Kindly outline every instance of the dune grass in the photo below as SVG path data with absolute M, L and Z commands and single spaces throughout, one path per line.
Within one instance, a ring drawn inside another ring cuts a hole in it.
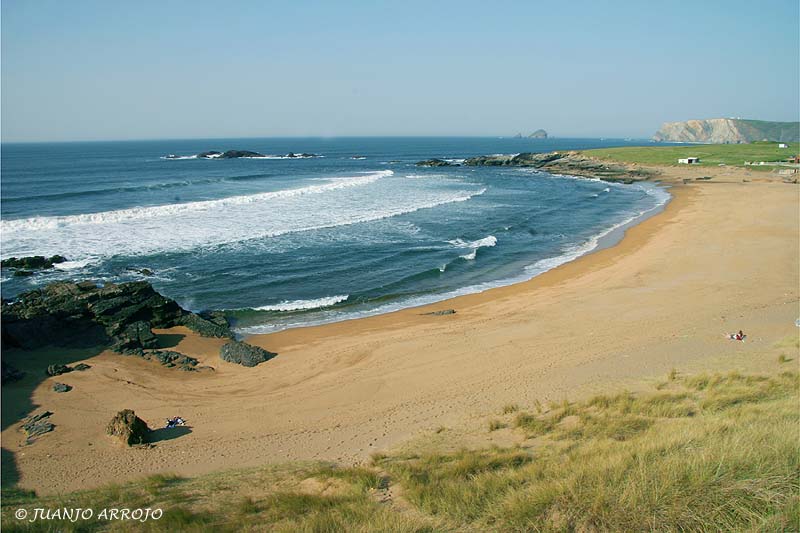
M 777 142 L 760 142 L 747 144 L 718 144 L 679 146 L 666 145 L 659 145 L 640 147 L 625 147 L 587 150 L 582 152 L 589 156 L 621 162 L 660 165 L 678 165 L 678 158 L 695 157 L 700 157 L 700 166 L 717 166 L 721 164 L 736 166 L 744 166 L 745 161 L 752 162 L 778 162 L 800 153 L 800 143 L 790 143 L 788 148 L 780 149 Z M 758 170 L 774 170 L 773 166 L 748 166 L 747 168 Z
M 493 418 L 488 422 L 490 431 L 509 425 L 518 436 L 519 445 L 440 452 L 413 446 L 403 452 L 375 455 L 370 466 L 347 467 L 318 463 L 302 463 L 217 473 L 191 479 L 159 474 L 140 481 L 42 499 L 22 490 L 4 490 L 2 505 L 3 531 L 298 531 L 302 532 L 556 531 L 797 531 L 800 526 L 800 401 L 798 372 L 761 375 L 727 373 L 686 376 L 673 372 L 649 393 L 599 395 L 580 402 L 563 401 L 544 409 L 537 401 L 530 413 L 517 406 L 502 409 L 504 419 Z M 13 519 L 16 508 L 89 507 L 163 508 L 162 519 L 143 523 L 105 521 L 26 523 Z

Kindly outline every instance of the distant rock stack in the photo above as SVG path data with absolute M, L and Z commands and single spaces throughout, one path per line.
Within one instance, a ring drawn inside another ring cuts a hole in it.
M 538 129 L 532 133 L 528 136 L 529 138 L 540 139 L 547 139 L 548 137 L 548 133 L 543 129 Z

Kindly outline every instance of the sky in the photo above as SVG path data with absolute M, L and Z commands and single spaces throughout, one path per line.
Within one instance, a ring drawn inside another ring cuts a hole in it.
M 1 0 L 1 129 L 3 142 L 297 136 L 513 135 L 543 128 L 556 137 L 650 137 L 663 122 L 701 118 L 734 117 L 796 122 L 800 114 L 800 13 L 797 0 L 725 1 L 435 1 L 235 1 L 223 2 L 185 1 Z

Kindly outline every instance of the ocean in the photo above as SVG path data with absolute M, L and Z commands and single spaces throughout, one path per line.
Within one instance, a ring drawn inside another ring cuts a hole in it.
M 457 161 L 471 156 L 646 144 L 644 140 L 471 138 L 286 138 L 102 142 L 2 145 L 0 256 L 65 255 L 70 261 L 31 277 L 15 277 L 5 270 L 0 286 L 4 299 L 57 280 L 91 279 L 102 283 L 145 280 L 189 310 L 222 309 L 229 311 L 240 334 L 257 333 L 359 317 L 427 303 L 528 279 L 595 249 L 603 237 L 664 205 L 670 195 L 651 183 L 624 185 L 516 168 L 470 167 L 416 167 L 415 162 L 433 157 Z M 191 157 L 201 151 L 250 150 L 273 156 L 261 159 L 200 159 Z M 285 157 L 290 153 L 316 157 Z

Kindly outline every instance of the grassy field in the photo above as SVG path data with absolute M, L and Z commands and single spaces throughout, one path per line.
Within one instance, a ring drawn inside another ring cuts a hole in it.
M 781 161 L 800 153 L 800 143 L 790 143 L 788 148 L 778 148 L 778 143 L 768 142 L 761 142 L 748 144 L 718 144 L 685 146 L 659 145 L 640 147 L 628 147 L 587 150 L 582 153 L 594 157 L 621 162 L 658 165 L 678 165 L 678 158 L 699 157 L 701 166 L 717 166 L 721 164 L 736 166 L 744 166 L 745 161 L 752 162 L 764 161 L 769 162 Z M 747 167 L 759 170 L 771 170 L 776 167 Z
M 341 468 L 326 464 L 295 464 L 218 473 L 191 479 L 162 474 L 136 482 L 56 497 L 38 497 L 25 491 L 4 489 L 2 501 L 2 531 L 269 531 L 290 532 L 579 531 L 800 531 L 800 420 L 796 339 L 790 339 L 768 375 L 729 373 L 685 376 L 673 371 L 648 392 L 596 396 L 584 401 L 524 409 L 514 404 L 500 408 L 484 431 L 510 431 L 519 437 L 520 445 L 439 452 L 421 449 L 375 456 L 369 466 Z M 19 507 L 33 513 L 35 508 L 162 508 L 165 514 L 158 520 L 145 522 L 93 520 L 27 523 L 13 518 Z

